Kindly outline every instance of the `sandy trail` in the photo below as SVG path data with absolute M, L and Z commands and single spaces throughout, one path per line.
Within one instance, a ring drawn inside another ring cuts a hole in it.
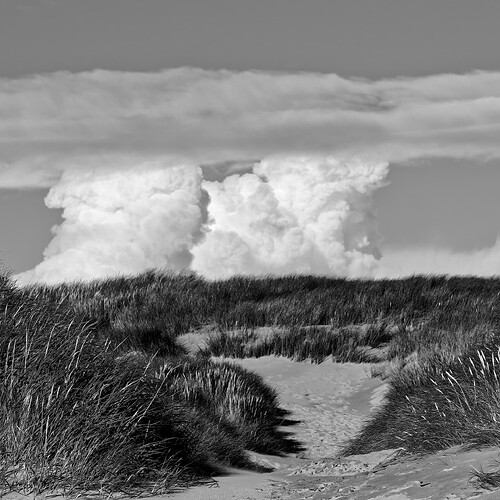
M 278 390 L 282 407 L 292 412 L 291 418 L 299 420 L 299 424 L 290 429 L 301 442 L 306 444 L 308 450 L 302 457 L 312 459 L 336 456 L 342 444 L 359 430 L 376 402 L 371 400 L 375 390 L 386 385 L 379 380 L 370 378 L 370 364 L 334 363 L 329 358 L 319 365 L 306 362 L 295 362 L 289 359 L 267 356 L 259 359 L 251 358 L 237 361 L 240 365 L 261 375 L 267 383 Z
M 381 400 L 385 385 L 379 380 L 370 378 L 370 364 L 334 363 L 329 359 L 319 365 L 306 362 L 295 362 L 286 358 L 267 356 L 260 358 L 251 358 L 233 361 L 244 367 L 261 375 L 266 382 L 278 390 L 282 407 L 292 412 L 290 418 L 301 421 L 297 425 L 287 428 L 300 441 L 306 445 L 307 450 L 298 457 L 281 457 L 252 454 L 257 462 L 274 467 L 276 472 L 263 474 L 241 471 L 234 471 L 226 476 L 217 477 L 218 486 L 209 488 L 205 486 L 195 487 L 168 497 L 177 500 L 261 499 L 270 498 L 288 498 L 287 484 L 300 476 L 300 470 L 321 468 L 322 459 L 336 455 L 347 438 L 354 435 L 370 412 Z
M 258 373 L 279 392 L 282 406 L 292 412 L 291 418 L 302 421 L 297 425 L 288 428 L 308 449 L 299 457 L 282 457 L 254 455 L 255 459 L 276 469 L 273 473 L 263 474 L 241 471 L 228 471 L 228 475 L 217 477 L 217 487 L 196 487 L 171 495 L 163 496 L 161 500 L 246 500 L 250 499 L 295 500 L 304 499 L 403 500 L 414 499 L 453 500 L 479 498 L 500 499 L 500 491 L 487 492 L 469 481 L 472 468 L 488 468 L 499 456 L 498 449 L 464 452 L 455 448 L 419 459 L 402 460 L 398 450 L 390 450 L 339 459 L 335 457 L 345 440 L 355 434 L 372 411 L 381 405 L 387 386 L 379 380 L 370 378 L 370 365 L 349 363 L 338 364 L 328 360 L 319 365 L 293 362 L 287 358 L 270 357 L 235 360 L 239 365 Z

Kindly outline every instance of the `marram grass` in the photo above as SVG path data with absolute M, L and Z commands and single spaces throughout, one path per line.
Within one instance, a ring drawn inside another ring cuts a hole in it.
M 490 445 L 500 446 L 500 347 L 492 346 L 473 350 L 449 363 L 442 363 L 438 360 L 420 370 L 417 377 L 409 377 L 405 374 L 395 374 L 391 380 L 390 389 L 383 406 L 358 436 L 350 442 L 344 450 L 344 454 L 361 454 L 385 449 L 400 448 L 409 453 L 423 454 L 458 445 L 468 448 Z
M 17 288 L 5 277 L 0 277 L 0 366 L 4 381 L 0 388 L 0 480 L 3 489 L 16 488 L 34 492 L 57 488 L 71 493 L 83 490 L 156 492 L 209 477 L 219 466 L 255 467 L 248 459 L 246 449 L 280 454 L 300 450 L 300 445 L 279 428 L 288 418 L 279 406 L 278 395 L 258 377 L 230 363 L 209 360 L 212 355 L 242 357 L 275 354 L 319 363 L 329 356 L 335 361 L 387 361 L 373 370 L 387 377 L 390 388 L 385 404 L 358 436 L 345 446 L 345 454 L 397 447 L 419 455 L 458 444 L 467 447 L 500 444 L 499 358 L 500 280 L 469 277 L 417 276 L 399 280 L 351 280 L 311 276 L 237 277 L 212 283 L 193 275 L 175 275 L 151 270 L 140 275 L 83 283 Z M 177 338 L 184 333 L 207 330 L 216 331 L 198 358 L 188 355 Z M 264 327 L 272 333 L 263 339 L 255 332 Z M 495 481 L 494 473 L 483 473 L 482 482 Z
M 185 371 L 201 373 L 196 360 L 184 359 L 182 373 L 178 372 L 178 358 L 164 359 L 160 375 L 157 369 L 159 358 L 145 355 L 126 355 L 120 348 L 104 338 L 94 322 L 85 320 L 65 303 L 27 296 L 18 290 L 5 278 L 0 278 L 0 368 L 3 372 L 0 388 L 0 486 L 4 492 L 13 489 L 36 493 L 56 489 L 69 493 L 87 490 L 102 492 L 124 491 L 159 492 L 180 484 L 188 484 L 209 476 L 221 465 L 257 468 L 247 458 L 245 449 L 263 445 L 247 429 L 219 417 L 229 412 L 229 406 L 237 407 L 240 420 L 252 424 L 254 416 L 258 424 L 269 426 L 269 439 L 274 438 L 273 446 L 278 450 L 290 441 L 276 430 L 279 424 L 276 395 L 246 370 L 226 366 L 223 370 L 231 384 L 224 387 L 225 399 L 221 401 L 216 379 L 213 387 L 202 386 L 205 405 L 189 396 Z M 239 402 L 240 397 L 248 398 L 239 387 L 256 387 L 256 403 L 248 405 L 254 413 L 245 416 L 246 407 Z M 216 364 L 204 361 L 205 375 L 222 370 Z M 271 408 L 274 413 L 268 417 L 263 408 Z

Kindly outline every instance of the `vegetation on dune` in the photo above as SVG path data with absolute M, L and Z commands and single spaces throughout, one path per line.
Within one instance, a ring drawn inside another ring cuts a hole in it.
M 176 387 L 182 393 L 184 398 L 196 407 L 208 408 L 209 412 L 215 414 L 219 422 L 235 429 L 241 446 L 246 449 L 264 453 L 280 454 L 302 451 L 302 446 L 279 428 L 287 423 L 289 412 L 280 408 L 276 391 L 265 384 L 260 376 L 232 363 L 226 362 L 212 362 L 206 359 L 184 361 L 175 367 L 168 363 L 159 370 L 159 376 L 171 387 Z
M 257 468 L 247 457 L 245 449 L 263 449 L 269 439 L 271 451 L 286 451 L 296 444 L 277 429 L 286 415 L 280 412 L 275 394 L 253 374 L 227 363 L 222 366 L 208 360 L 202 362 L 187 358 L 160 358 L 132 352 L 126 353 L 104 337 L 96 324 L 75 313 L 65 302 L 30 296 L 15 287 L 3 276 L 0 283 L 0 369 L 3 373 L 0 388 L 0 486 L 2 490 L 19 489 L 36 493 L 47 489 L 111 491 L 124 490 L 166 491 L 175 484 L 186 484 L 210 475 L 221 465 Z M 268 431 L 264 438 L 258 433 L 249 432 L 253 427 L 267 427 Z M 240 419 L 220 418 L 232 412 Z M 223 393 L 218 385 L 227 379 Z M 246 391 L 253 388 L 253 401 Z
M 323 358 L 320 349 L 344 351 L 353 331 L 364 325 L 377 332 L 374 339 L 371 334 L 358 341 L 359 345 L 376 346 L 389 342 L 388 359 L 404 358 L 417 351 L 422 356 L 425 351 L 446 351 L 457 355 L 466 352 L 470 346 L 481 345 L 496 335 L 500 321 L 500 282 L 496 279 L 418 276 L 399 280 L 354 280 L 309 276 L 267 277 L 263 278 L 235 277 L 227 280 L 211 282 L 193 275 L 176 275 L 150 271 L 137 276 L 116 278 L 88 283 L 74 283 L 55 286 L 34 286 L 24 289 L 23 293 L 33 298 L 42 298 L 67 305 L 98 324 L 101 334 L 126 350 L 143 350 L 149 354 L 176 355 L 183 351 L 174 338 L 207 325 L 215 325 L 224 335 L 240 329 L 252 335 L 252 330 L 263 326 L 289 328 L 286 342 L 278 339 L 266 350 L 302 359 L 304 355 L 289 346 L 293 337 L 302 338 L 306 327 L 327 326 L 338 333 L 343 330 L 347 340 L 338 342 L 329 340 L 332 336 L 319 329 L 309 335 L 317 345 L 318 359 Z M 229 350 L 226 355 L 241 355 L 230 351 L 235 349 L 227 337 L 221 341 Z M 297 350 L 301 349 L 302 342 L 296 341 Z M 329 341 L 340 347 L 328 347 Z M 242 354 L 259 355 L 256 351 Z
M 494 279 L 419 276 L 398 280 L 354 280 L 309 276 L 267 277 L 263 278 L 235 277 L 227 280 L 210 282 L 194 275 L 176 275 L 150 271 L 134 277 L 121 277 L 87 283 L 73 283 L 56 286 L 30 286 L 25 293 L 70 302 L 75 309 L 105 324 L 135 325 L 138 320 L 155 321 L 160 330 L 167 334 L 178 335 L 196 327 L 211 323 L 227 328 L 242 326 L 249 328 L 272 325 L 300 326 L 325 325 L 340 327 L 347 325 L 374 323 L 381 320 L 398 325 L 415 326 L 424 321 L 428 327 L 450 329 L 456 326 L 467 328 L 489 323 L 497 323 L 500 310 L 497 302 L 499 290 L 498 281 Z
M 359 453 L 397 447 L 419 455 L 458 444 L 465 446 L 500 445 L 500 402 L 499 371 L 500 279 L 417 276 L 399 280 L 355 280 L 308 276 L 295 276 L 255 278 L 237 277 L 212 283 L 191 274 L 177 275 L 150 271 L 134 277 L 121 277 L 96 282 L 15 288 L 7 278 L 0 278 L 0 365 L 4 382 L 0 387 L 0 438 L 1 478 L 5 487 L 18 485 L 34 490 L 58 487 L 77 489 L 163 488 L 209 475 L 220 465 L 252 467 L 245 450 L 279 454 L 299 451 L 301 446 L 279 428 L 288 422 L 286 413 L 279 407 L 277 394 L 256 375 L 226 361 L 211 361 L 210 356 L 248 357 L 273 354 L 320 363 L 330 356 L 335 361 L 385 361 L 374 371 L 386 377 L 391 389 L 383 406 L 357 437 L 347 444 L 343 453 Z M 197 355 L 188 355 L 179 338 L 183 333 L 211 332 Z M 484 484 L 495 481 L 495 473 L 479 473 Z
M 472 351 L 467 355 L 457 358 L 450 364 L 445 364 L 439 359 L 432 365 L 428 365 L 419 372 L 417 377 L 400 376 L 396 374 L 391 380 L 390 390 L 382 407 L 361 432 L 344 450 L 345 454 L 362 454 L 385 449 L 402 448 L 409 453 L 421 454 L 444 449 L 456 445 L 462 445 L 469 448 L 489 445 L 500 446 L 500 347 L 492 346 Z
M 171 441 L 172 453 L 163 454 L 157 444 L 172 437 L 165 426 L 164 414 L 177 412 L 175 401 L 159 402 L 159 384 L 145 378 L 145 373 L 133 366 L 118 364 L 109 346 L 93 337 L 92 326 L 76 316 L 73 311 L 49 302 L 27 300 L 2 277 L 0 301 L 1 307 L 0 366 L 3 372 L 0 396 L 0 449 L 2 486 L 27 488 L 36 492 L 53 486 L 92 488 L 114 487 L 126 482 L 131 484 L 148 479 L 146 471 L 157 461 L 171 462 L 158 479 L 165 485 L 177 478 L 179 469 L 177 455 L 182 446 L 180 434 Z
M 265 335 L 260 335 L 253 330 L 221 331 L 208 339 L 206 348 L 202 351 L 205 355 L 228 356 L 239 358 L 258 357 L 269 355 L 276 355 L 288 357 L 297 361 L 309 360 L 320 364 L 330 355 L 335 362 L 371 362 L 379 359 L 375 353 L 365 348 L 374 348 L 379 347 L 390 339 L 383 326 L 364 325 L 360 327 L 353 326 L 338 328 L 333 328 L 329 326 L 293 327 L 283 330 L 278 330 Z

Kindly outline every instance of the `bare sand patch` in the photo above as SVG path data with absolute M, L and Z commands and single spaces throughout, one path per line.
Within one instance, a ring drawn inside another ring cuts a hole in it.
M 379 380 L 370 378 L 370 364 L 334 363 L 329 359 L 319 365 L 306 362 L 296 362 L 283 357 L 266 356 L 261 358 L 250 358 L 232 361 L 261 375 L 265 381 L 278 390 L 282 407 L 292 412 L 290 418 L 300 422 L 286 429 L 306 445 L 307 451 L 297 456 L 280 457 L 268 455 L 251 454 L 256 462 L 275 468 L 275 472 L 267 474 L 237 471 L 230 471 L 229 475 L 217 477 L 218 486 L 211 488 L 200 486 L 170 496 L 176 500 L 215 499 L 244 499 L 288 498 L 288 485 L 299 482 L 303 471 L 307 471 L 309 477 L 318 477 L 312 471 L 325 469 L 339 451 L 345 440 L 361 428 L 364 420 L 374 408 L 374 390 L 382 391 L 385 384 Z
M 267 356 L 262 358 L 249 358 L 237 361 L 240 365 L 261 375 L 267 383 L 278 390 L 282 407 L 292 412 L 291 418 L 301 421 L 290 429 L 300 441 L 306 445 L 307 450 L 303 457 L 311 459 L 336 456 L 340 449 L 341 445 L 358 431 L 371 410 L 370 403 L 373 391 L 383 385 L 381 381 L 370 378 L 370 364 L 334 363 L 329 358 L 319 365 L 306 362 L 295 362 L 287 358 Z

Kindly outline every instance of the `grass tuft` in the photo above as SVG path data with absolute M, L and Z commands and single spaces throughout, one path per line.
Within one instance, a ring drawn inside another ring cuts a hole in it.
M 471 351 L 450 363 L 437 359 L 409 377 L 405 372 L 394 375 L 390 382 L 390 388 L 383 406 L 356 438 L 351 441 L 343 451 L 343 455 L 360 454 L 392 448 L 401 448 L 408 453 L 423 454 L 445 449 L 455 445 L 461 445 L 466 448 L 479 447 L 487 445 L 500 446 L 500 351 L 498 347 L 493 346 Z
M 490 490 L 500 487 L 500 468 L 492 471 L 485 471 L 481 469 L 477 469 L 473 467 L 471 480 L 479 486 L 479 487 Z
M 335 328 L 327 326 L 294 327 L 267 332 L 263 335 L 253 330 L 221 331 L 217 334 L 209 337 L 204 355 L 227 356 L 238 358 L 257 357 L 272 355 L 284 356 L 297 361 L 303 361 L 308 359 L 313 363 L 322 363 L 326 357 L 331 356 L 334 362 L 370 362 L 379 360 L 375 356 L 363 348 L 378 348 L 385 344 L 389 338 L 383 327 L 372 325 L 352 325 L 340 328 Z

